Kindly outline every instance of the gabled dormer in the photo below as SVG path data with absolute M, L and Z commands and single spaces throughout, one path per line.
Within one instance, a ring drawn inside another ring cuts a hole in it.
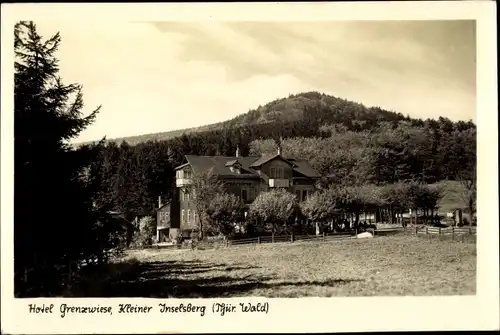
M 269 156 L 263 156 L 252 163 L 250 167 L 258 171 L 261 176 L 264 175 L 267 177 L 269 187 L 283 187 L 287 188 L 291 185 L 291 181 L 293 177 L 293 172 L 296 165 L 294 162 L 290 161 L 285 158 L 281 156 L 281 151 L 279 147 L 277 154 Z
M 237 160 L 232 160 L 225 163 L 225 166 L 228 167 L 229 167 L 230 171 L 234 173 L 241 174 L 242 166 L 240 162 L 236 159 Z

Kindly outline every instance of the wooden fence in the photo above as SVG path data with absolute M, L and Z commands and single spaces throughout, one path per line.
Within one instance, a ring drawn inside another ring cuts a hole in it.
M 255 244 L 278 243 L 292 242 L 311 241 L 321 241 L 332 240 L 349 239 L 356 238 L 356 236 L 349 233 L 334 233 L 328 234 L 324 233 L 317 235 L 291 235 L 269 236 L 263 236 L 243 239 L 231 240 L 226 241 L 226 246 L 233 246 Z M 197 244 L 199 246 L 205 243 L 205 242 Z
M 448 239 L 453 240 L 463 241 L 468 240 L 475 239 L 477 235 L 477 227 L 474 226 L 470 227 L 445 227 L 447 228 L 436 227 L 422 226 L 417 228 L 413 227 L 402 227 L 390 228 L 378 229 L 374 231 L 374 235 L 389 235 L 393 233 L 415 234 L 420 237 L 424 236 L 430 239 L 435 238 L 442 240 Z
M 315 241 L 327 241 L 338 240 L 355 239 L 358 237 L 348 232 L 343 233 L 325 233 L 317 235 L 293 235 L 263 236 L 232 240 L 225 240 L 204 241 L 180 246 L 178 245 L 155 245 L 149 247 L 156 248 L 190 248 L 205 249 L 220 248 L 236 246 L 265 244 L 276 243 L 285 243 Z M 376 237 L 397 234 L 411 234 L 419 236 L 426 236 L 430 238 L 448 239 L 460 241 L 470 240 L 472 235 L 475 239 L 476 233 L 476 227 L 452 227 L 444 228 L 420 226 L 416 228 L 412 227 L 400 227 L 377 229 L 367 229 Z

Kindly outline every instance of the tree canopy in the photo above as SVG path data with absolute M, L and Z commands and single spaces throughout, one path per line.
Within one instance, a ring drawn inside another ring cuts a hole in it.
M 119 224 L 112 224 L 112 219 L 94 206 L 94 188 L 97 183 L 97 176 L 92 174 L 90 168 L 91 162 L 97 159 L 103 143 L 88 145 L 75 149 L 69 144 L 69 140 L 75 137 L 95 120 L 99 107 L 84 117 L 82 86 L 77 84 L 63 84 L 59 74 L 58 60 L 55 55 L 62 39 L 58 33 L 45 40 L 38 34 L 35 23 L 22 21 L 16 24 L 14 34 L 15 61 L 14 86 L 14 143 L 15 149 L 14 208 L 15 290 L 18 297 L 42 294 L 51 295 L 61 289 L 61 273 L 67 272 L 71 265 L 93 257 L 102 258 L 107 250 L 113 247 L 113 239 L 109 233 L 112 226 L 114 231 L 123 227 Z

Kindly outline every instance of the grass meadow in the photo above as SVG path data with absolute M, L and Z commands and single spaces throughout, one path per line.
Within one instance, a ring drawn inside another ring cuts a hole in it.
M 95 270 L 94 280 L 80 283 L 77 291 L 86 296 L 127 297 L 194 298 L 259 296 L 272 297 L 302 297 L 309 296 L 330 297 L 353 296 L 389 296 L 410 295 L 414 296 L 437 295 L 473 295 L 476 291 L 476 244 L 431 240 L 405 235 L 397 235 L 377 238 L 326 242 L 304 242 L 246 246 L 206 250 L 169 250 L 155 249 L 131 251 L 107 269 Z

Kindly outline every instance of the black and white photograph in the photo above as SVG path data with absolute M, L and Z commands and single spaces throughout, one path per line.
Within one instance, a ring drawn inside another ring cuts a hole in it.
M 24 17 L 11 22 L 9 45 L 2 39 L 2 49 L 9 46 L 13 54 L 7 65 L 2 50 L 2 70 L 11 67 L 12 107 L 1 114 L 12 113 L 12 154 L 2 153 L 12 164 L 11 223 L 2 219 L 2 226 L 11 224 L 13 257 L 9 280 L 16 302 L 35 298 L 68 299 L 84 304 L 86 299 L 131 299 L 129 310 L 144 312 L 135 298 L 152 299 L 154 305 L 187 298 L 194 305 L 213 298 L 221 301 L 206 312 L 221 315 L 240 309 L 267 314 L 276 298 L 296 298 L 475 297 L 479 289 L 478 258 L 482 234 L 498 232 L 498 209 L 480 205 L 479 197 L 498 200 L 498 194 L 477 186 L 499 184 L 478 164 L 479 118 L 496 121 L 498 108 L 480 110 L 479 71 L 479 23 L 475 18 L 419 19 L 308 20 L 296 18 L 285 19 L 143 19 L 81 20 Z M 483 164 L 497 164 L 496 142 L 483 143 Z M 254 304 L 240 299 L 260 297 L 264 303 Z M 223 299 L 238 298 L 234 308 Z M 358 318 L 371 311 L 357 310 Z M 496 65 L 481 73 L 496 72 Z M 419 316 L 418 308 L 407 312 Z M 2 254 L 7 247 L 2 237 Z

